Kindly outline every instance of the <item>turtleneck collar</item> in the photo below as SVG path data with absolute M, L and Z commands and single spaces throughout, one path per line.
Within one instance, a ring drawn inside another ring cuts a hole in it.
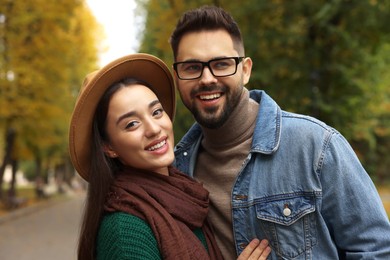
M 257 116 L 258 104 L 253 100 L 249 98 L 249 91 L 244 87 L 238 104 L 232 112 L 228 119 L 220 128 L 216 129 L 211 129 L 201 126 L 204 134 L 203 145 L 207 144 L 207 146 L 214 147 L 224 147 L 234 145 L 243 141 L 252 136 L 254 128 L 255 121 Z

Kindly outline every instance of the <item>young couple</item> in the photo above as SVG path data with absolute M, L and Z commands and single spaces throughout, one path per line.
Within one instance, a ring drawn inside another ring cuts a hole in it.
M 333 259 L 390 259 L 390 223 L 374 185 L 346 140 L 336 130 L 313 118 L 283 111 L 263 90 L 248 91 L 244 86 L 249 82 L 252 66 L 251 58 L 245 56 L 243 40 L 237 24 L 229 14 L 219 7 L 205 6 L 185 13 L 180 19 L 170 39 L 175 61 L 173 68 L 177 88 L 183 102 L 192 113 L 197 122 L 174 148 L 172 127 L 175 111 L 175 91 L 172 76 L 166 65 L 156 57 L 146 54 L 134 54 L 115 60 L 98 71 L 87 76 L 75 106 L 70 127 L 70 152 L 72 161 L 79 174 L 89 182 L 87 202 L 80 237 L 78 253 L 79 259 Z

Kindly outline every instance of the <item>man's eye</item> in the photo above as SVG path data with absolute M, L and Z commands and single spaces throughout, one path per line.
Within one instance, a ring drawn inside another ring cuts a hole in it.
M 225 69 L 229 67 L 230 65 L 231 67 L 231 64 L 227 62 L 223 61 L 218 61 L 220 62 L 216 62 L 212 64 L 213 69 Z
M 184 70 L 187 71 L 197 71 L 201 70 L 201 65 L 199 64 L 188 64 L 184 66 Z

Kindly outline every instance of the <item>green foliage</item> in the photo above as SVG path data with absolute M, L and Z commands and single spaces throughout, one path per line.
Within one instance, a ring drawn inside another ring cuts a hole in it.
M 371 172 L 377 172 L 376 177 L 381 181 L 389 177 L 390 161 L 389 153 L 390 149 L 390 89 L 389 85 L 390 79 L 390 44 L 383 44 L 381 49 L 374 55 L 369 58 L 369 62 L 372 66 L 367 68 L 369 77 L 357 83 L 364 88 L 365 94 L 365 100 L 364 109 L 359 110 L 359 119 L 356 124 L 352 126 L 354 147 L 358 147 L 365 165 L 370 167 Z
M 79 0 L 50 1 L 38 0 L 4 0 L 0 7 L 0 13 L 5 19 L 0 25 L 0 126 L 1 132 L 8 128 L 14 128 L 18 134 L 13 157 L 20 160 L 50 161 L 54 163 L 61 163 L 62 158 L 67 154 L 67 141 L 70 115 L 72 111 L 75 99 L 85 75 L 97 66 L 97 24 L 84 2 Z M 7 79 L 7 74 L 14 77 Z
M 322 120 L 339 130 L 351 143 L 364 164 L 371 174 L 383 179 L 390 177 L 390 163 L 388 157 L 390 145 L 390 107 L 389 103 L 390 67 L 389 43 L 390 31 L 390 1 L 362 0 L 321 0 L 317 1 L 305 0 L 300 1 L 282 0 L 259 1 L 255 0 L 237 1 L 185 1 L 179 0 L 161 1 L 143 1 L 147 16 L 141 50 L 162 57 L 168 64 L 172 64 L 172 56 L 168 41 L 170 35 L 181 13 L 189 8 L 198 7 L 204 4 L 212 4 L 222 6 L 234 16 L 241 28 L 245 41 L 246 53 L 254 62 L 251 80 L 247 87 L 252 88 L 264 89 L 286 110 L 312 115 Z M 193 122 L 192 117 L 179 102 L 175 126 L 177 140 Z

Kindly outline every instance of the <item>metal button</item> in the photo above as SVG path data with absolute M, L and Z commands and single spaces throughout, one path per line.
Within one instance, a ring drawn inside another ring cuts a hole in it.
M 239 245 L 241 249 L 247 248 L 245 247 L 249 244 L 247 243 L 242 243 Z
M 247 196 L 246 195 L 242 195 L 238 194 L 240 195 L 236 195 L 233 197 L 237 200 L 243 200 L 247 199 Z
M 183 155 L 186 156 L 189 154 L 186 152 L 184 152 Z
M 291 210 L 288 206 L 288 204 L 285 204 L 284 207 L 283 211 L 283 215 L 287 217 L 291 215 L 292 211 Z

